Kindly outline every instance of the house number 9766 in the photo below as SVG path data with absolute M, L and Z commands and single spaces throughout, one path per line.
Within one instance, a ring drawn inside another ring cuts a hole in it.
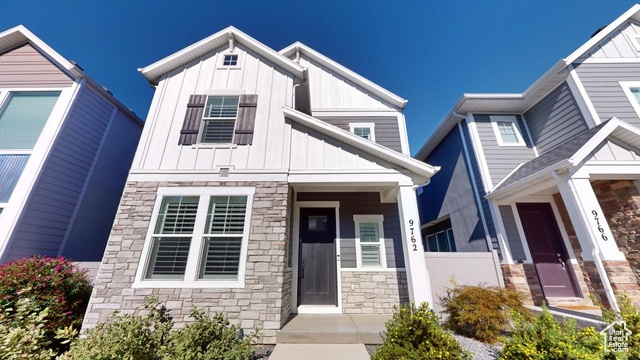
M 413 219 L 410 219 L 409 222 L 409 231 L 411 243 L 411 247 L 412 251 L 416 251 L 417 252 L 418 250 L 416 242 L 417 242 L 414 231 L 415 231 L 414 224 L 415 223 Z
M 605 231 L 604 229 L 600 224 L 600 220 L 598 214 L 599 213 L 595 210 L 591 210 L 593 211 L 591 212 L 594 216 L 594 219 L 596 223 L 598 231 L 601 233 L 601 236 L 604 241 L 607 241 L 608 239 L 609 238 L 605 235 Z

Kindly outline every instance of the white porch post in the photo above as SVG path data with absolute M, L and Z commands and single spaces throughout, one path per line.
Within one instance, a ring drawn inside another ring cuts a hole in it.
M 573 226 L 583 251 L 582 256 L 583 260 L 593 262 L 597 269 L 609 302 L 613 310 L 619 311 L 617 300 L 604 266 L 603 261 L 626 260 L 624 254 L 619 250 L 611 231 L 588 178 L 570 178 L 559 183 L 558 187 Z
M 399 186 L 397 197 L 400 217 L 404 256 L 410 300 L 418 305 L 426 301 L 432 309 L 433 308 L 432 293 L 428 273 L 425 262 L 425 258 L 421 235 L 419 218 L 416 195 L 413 186 L 407 185 Z
M 626 260 L 624 254 L 619 250 L 603 212 L 599 204 L 588 178 L 571 178 L 558 184 L 559 190 L 568 212 L 583 251 L 582 256 L 584 260 L 592 261 L 594 246 L 602 260 L 607 261 Z

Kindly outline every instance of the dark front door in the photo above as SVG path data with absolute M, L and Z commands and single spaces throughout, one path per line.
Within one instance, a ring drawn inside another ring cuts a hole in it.
M 337 305 L 336 290 L 336 248 L 335 244 L 336 236 L 336 220 L 334 208 L 300 208 L 300 231 L 299 235 L 300 241 L 299 264 L 299 305 Z
M 550 203 L 518 203 L 517 207 L 533 260 L 545 297 L 577 297 L 567 252 Z

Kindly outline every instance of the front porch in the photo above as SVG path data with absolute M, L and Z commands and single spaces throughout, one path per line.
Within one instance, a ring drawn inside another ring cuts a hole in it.
M 506 286 L 519 291 L 533 304 L 545 303 L 566 310 L 592 314 L 596 308 L 592 297 L 607 306 L 617 309 L 617 297 L 626 294 L 634 303 L 640 303 L 639 270 L 640 241 L 636 241 L 636 230 L 640 223 L 640 158 L 637 146 L 640 139 L 640 130 L 616 119 L 612 119 L 595 128 L 517 168 L 487 196 L 496 222 L 496 230 L 502 253 L 502 269 Z
M 306 314 L 294 315 L 282 329 L 278 331 L 277 340 L 278 343 L 293 344 L 382 344 L 382 339 L 381 335 L 385 328 L 384 325 L 391 317 L 391 315 L 361 314 L 324 314 L 320 315 Z

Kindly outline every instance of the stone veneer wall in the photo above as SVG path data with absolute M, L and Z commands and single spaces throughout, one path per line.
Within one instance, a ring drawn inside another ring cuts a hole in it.
M 342 304 L 343 308 L 342 312 L 346 314 L 392 314 L 394 305 L 409 303 L 408 287 L 407 283 L 406 272 L 402 271 L 389 271 L 385 272 L 365 271 L 342 271 Z
M 263 329 L 262 343 L 275 343 L 277 333 L 289 312 L 291 274 L 286 268 L 286 251 L 289 234 L 290 187 L 286 182 L 127 182 L 111 234 L 98 274 L 83 324 L 84 331 L 107 319 L 114 309 L 133 314 L 148 296 L 155 296 L 170 309 L 178 329 L 190 321 L 188 314 L 192 307 L 204 308 L 211 312 L 224 312 L 233 323 L 240 324 L 246 331 L 253 332 L 257 326 Z M 212 288 L 196 289 L 180 288 L 158 289 L 135 289 L 131 287 L 135 277 L 156 198 L 158 187 L 173 187 L 256 186 L 252 209 L 244 289 L 216 289 Z
M 520 293 L 523 297 L 526 304 L 540 304 L 544 298 L 537 274 L 533 264 L 502 264 L 501 267 L 506 290 L 514 290 Z

